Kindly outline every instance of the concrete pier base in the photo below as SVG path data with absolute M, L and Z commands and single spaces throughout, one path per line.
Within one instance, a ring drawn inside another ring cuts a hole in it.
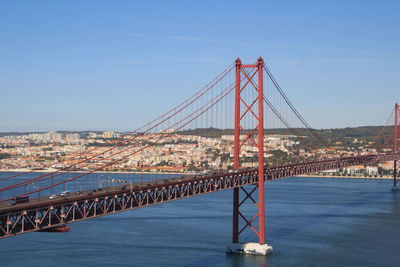
M 262 255 L 264 256 L 269 254 L 273 252 L 273 247 L 271 246 L 266 245 L 268 244 L 261 245 L 258 243 L 233 243 L 227 246 L 227 253 L 237 254 L 256 255 Z
M 392 192 L 398 192 L 400 190 L 398 186 L 394 186 L 393 188 L 392 186 Z

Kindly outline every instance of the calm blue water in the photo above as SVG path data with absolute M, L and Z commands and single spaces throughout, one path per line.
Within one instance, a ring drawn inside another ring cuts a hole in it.
M 315 178 L 290 178 L 266 183 L 266 202 L 267 242 L 274 246 L 274 253 L 268 257 L 227 255 L 224 248 L 231 240 L 232 191 L 225 191 L 103 217 L 73 224 L 69 233 L 33 233 L 0 240 L 0 252 L 1 266 L 193 266 L 367 266 L 400 266 L 400 193 L 391 193 L 391 181 Z M 254 233 L 247 232 L 241 238 L 247 241 L 256 241 Z M 252 215 L 255 211 L 252 206 L 245 206 L 246 211 Z

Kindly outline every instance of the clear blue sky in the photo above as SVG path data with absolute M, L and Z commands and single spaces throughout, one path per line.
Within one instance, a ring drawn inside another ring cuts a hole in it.
M 400 1 L 378 0 L 342 0 L 242 1 L 13 1 L 0 1 L 0 84 L 1 96 L 0 131 L 95 130 L 132 130 L 176 104 L 207 83 L 237 57 L 241 57 L 243 61 L 252 62 L 262 55 L 291 100 L 313 127 L 328 128 L 367 125 L 383 125 L 400 93 Z

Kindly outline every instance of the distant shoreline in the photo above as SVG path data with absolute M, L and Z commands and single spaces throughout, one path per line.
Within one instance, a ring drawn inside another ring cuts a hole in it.
M 293 177 L 306 178 L 336 178 L 341 179 L 339 178 L 346 179 L 369 179 L 386 180 L 390 180 L 394 178 L 389 176 L 378 177 L 374 177 L 356 176 L 339 176 L 335 175 L 335 176 L 328 175 L 324 176 L 323 175 L 319 175 L 313 174 L 315 175 L 298 175 Z
M 310 174 L 308 175 L 297 175 L 292 177 L 307 178 L 336 178 L 341 179 L 339 178 L 346 179 L 370 179 L 387 180 L 391 180 L 394 178 L 390 176 L 376 177 L 354 176 L 338 176 L 324 175 Z M 135 171 L 97 171 L 92 174 L 102 174 L 106 173 L 115 174 L 165 174 L 182 175 L 186 175 L 190 174 L 195 175 L 199 174 L 198 172 L 194 173 L 182 172 L 153 172 L 145 171 L 141 172 Z M 0 173 L 3 172 L 21 172 L 44 173 L 49 173 L 59 171 L 54 169 L 38 170 L 18 169 L 10 169 L 8 170 L 0 169 Z M 85 173 L 88 171 L 73 171 L 70 173 Z
M 117 174 L 165 174 L 184 175 L 191 174 L 195 175 L 200 173 L 194 173 L 174 172 L 153 172 L 145 171 L 141 172 L 135 171 L 96 171 L 91 173 L 96 174 L 100 173 L 102 174 L 106 173 Z M 44 173 L 48 173 L 60 171 L 61 170 L 53 169 L 36 170 L 22 169 L 10 169 L 4 170 L 6 169 L 0 169 L 0 173 L 3 172 L 21 172 Z M 69 173 L 86 173 L 89 171 L 72 171 Z

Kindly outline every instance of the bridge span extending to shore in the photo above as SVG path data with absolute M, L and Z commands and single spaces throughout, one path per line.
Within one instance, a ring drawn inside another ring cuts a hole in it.
M 10 206 L 3 204 L 0 208 L 0 238 L 5 238 L 21 234 L 49 229 L 67 224 L 125 211 L 149 206 L 214 192 L 251 185 L 255 185 L 253 192 L 258 186 L 258 168 L 206 175 L 198 175 L 165 179 L 149 182 L 145 184 L 138 183 L 81 192 L 74 192 L 67 196 L 59 196 L 54 199 L 47 198 L 33 199 L 31 201 Z M 278 166 L 264 166 L 264 173 L 265 181 L 268 181 L 327 170 L 337 169 L 361 164 L 367 165 L 400 160 L 400 152 L 390 154 L 377 154 L 298 163 Z M 252 199 L 251 194 L 244 190 L 246 196 L 242 203 L 248 198 Z M 252 222 L 246 221 L 250 227 Z

